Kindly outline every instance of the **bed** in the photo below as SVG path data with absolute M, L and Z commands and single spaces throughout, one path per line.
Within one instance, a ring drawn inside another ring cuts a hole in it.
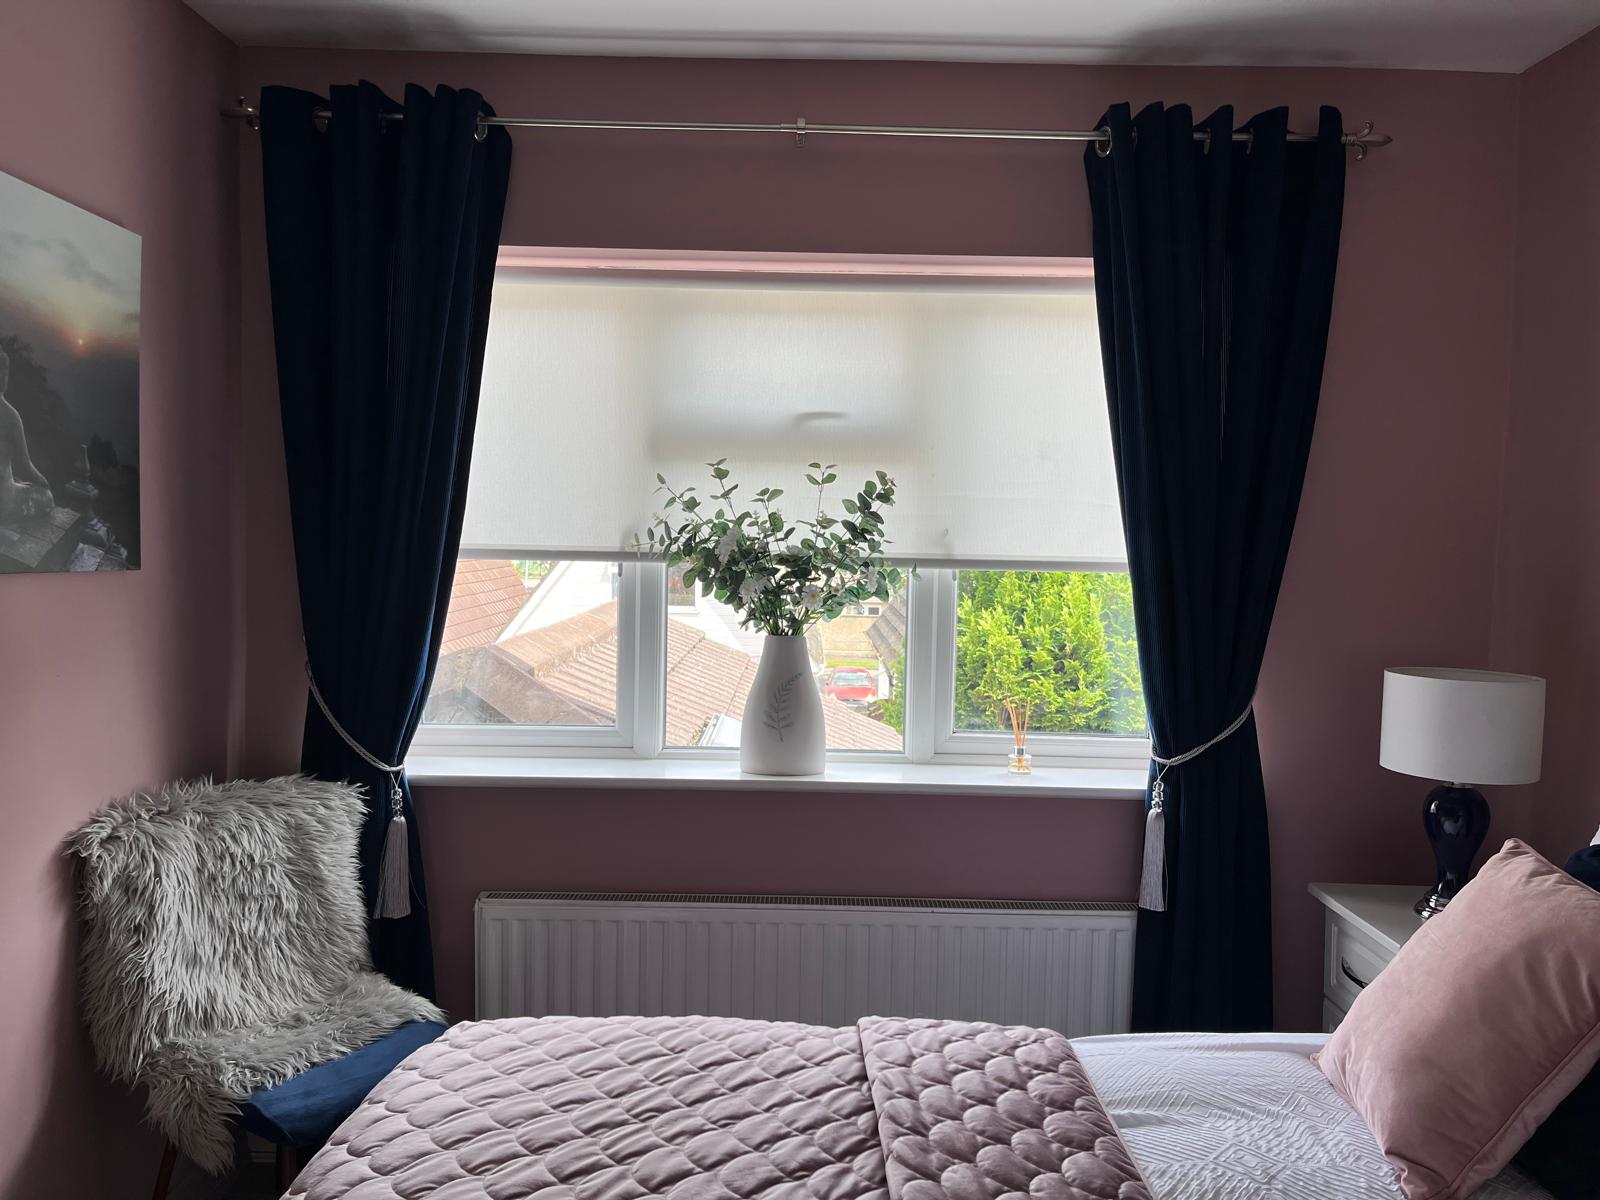
M 1335 1093 L 1309 1056 L 1328 1040 L 1325 1034 L 1121 1034 L 1074 1040 L 1073 1045 L 1157 1200 L 1402 1200 L 1394 1174 L 1360 1117 Z M 1550 1200 L 1547 1193 L 1512 1166 L 1478 1190 L 1472 1200 Z
M 1121 1035 L 1067 1041 L 1046 1030 L 873 1017 L 838 1029 L 732 1018 L 524 1018 L 464 1023 L 401 1063 L 314 1156 L 288 1193 L 291 1200 L 502 1200 L 530 1196 L 548 1200 L 981 1200 L 1401 1200 L 1395 1177 L 1370 1133 L 1309 1060 L 1324 1035 Z M 1511 1168 L 1478 1191 L 1473 1200 L 1548 1200 L 1547 1194 Z

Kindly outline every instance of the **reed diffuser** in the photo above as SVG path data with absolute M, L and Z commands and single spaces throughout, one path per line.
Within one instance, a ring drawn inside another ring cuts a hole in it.
M 1007 758 L 1007 769 L 1010 774 L 1025 775 L 1031 773 L 1031 756 L 1026 749 L 1026 740 L 1032 704 L 1032 699 L 1026 701 L 1010 700 L 1005 701 L 1003 706 L 1012 730 L 1015 742 L 1014 750 Z

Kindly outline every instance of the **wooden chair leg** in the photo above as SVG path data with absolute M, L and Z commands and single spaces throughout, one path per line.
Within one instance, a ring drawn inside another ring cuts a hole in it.
M 176 1147 L 172 1142 L 167 1141 L 160 1163 L 152 1196 L 152 1200 L 166 1200 L 168 1193 L 176 1159 Z
M 299 1156 L 296 1147 L 279 1143 L 276 1148 L 278 1175 L 278 1185 L 281 1191 L 286 1191 L 290 1188 L 299 1172 Z

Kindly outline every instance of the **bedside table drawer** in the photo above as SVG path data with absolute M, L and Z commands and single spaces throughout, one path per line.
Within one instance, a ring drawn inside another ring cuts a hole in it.
M 1341 916 L 1328 912 L 1326 918 L 1324 995 L 1335 1007 L 1346 1011 L 1360 993 L 1392 958 L 1392 954 Z

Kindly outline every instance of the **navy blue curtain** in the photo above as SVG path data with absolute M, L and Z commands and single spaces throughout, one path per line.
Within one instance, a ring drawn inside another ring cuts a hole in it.
M 459 542 L 492 284 L 507 186 L 511 141 L 502 127 L 477 140 L 477 116 L 491 111 L 475 91 L 408 86 L 401 106 L 366 82 L 333 88 L 327 98 L 280 86 L 263 89 L 260 119 L 272 309 L 301 610 L 309 667 L 336 720 L 380 762 L 400 764 L 420 718 L 438 653 Z M 370 912 L 390 817 L 391 779 L 352 750 L 308 699 L 301 768 L 317 776 L 363 784 L 370 806 L 360 846 L 361 872 Z M 410 875 L 409 915 L 371 922 L 373 963 L 395 981 L 432 997 L 434 980 L 419 831 L 408 785 L 402 784 Z
M 1340 113 L 1323 107 L 1315 143 L 1287 143 L 1287 109 L 1268 110 L 1245 124 L 1251 141 L 1233 142 L 1233 110 L 1223 107 L 1200 124 L 1211 138 L 1197 142 L 1190 108 L 1153 104 L 1134 116 L 1124 103 L 1106 112 L 1111 152 L 1086 151 L 1099 322 L 1144 685 L 1155 754 L 1171 758 L 1213 739 L 1251 704 L 1290 542 L 1312 438 L 1329 323 L 1342 213 L 1345 164 Z M 1271 923 L 1267 817 L 1254 716 L 1232 735 L 1164 776 L 1166 910 L 1139 912 L 1133 1022 L 1139 1030 L 1271 1029 Z

